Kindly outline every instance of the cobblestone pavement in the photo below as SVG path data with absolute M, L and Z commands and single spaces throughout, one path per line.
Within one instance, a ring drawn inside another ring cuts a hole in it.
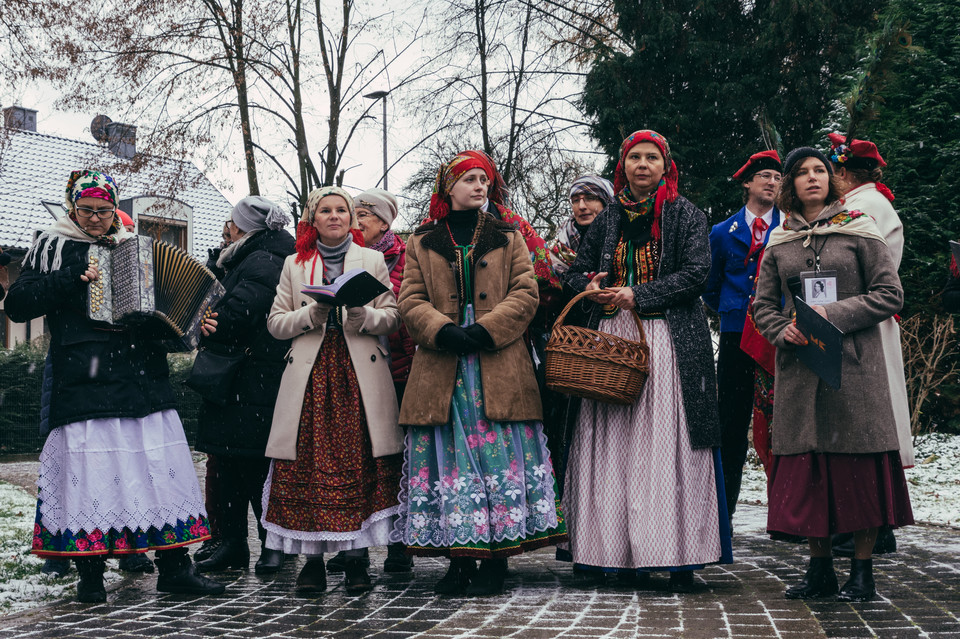
M 413 576 L 383 574 L 379 569 L 385 554 L 381 548 L 371 553 L 376 589 L 361 597 L 346 596 L 338 575 L 331 575 L 329 590 L 321 596 L 297 596 L 292 589 L 302 558 L 271 578 L 259 578 L 251 572 L 229 571 L 218 575 L 228 586 L 226 595 L 202 598 L 156 594 L 154 575 L 128 577 L 110 589 L 106 605 L 85 605 L 69 600 L 21 614 L 0 618 L 0 637 L 230 637 L 234 638 L 365 637 L 519 637 L 526 639 L 561 637 L 675 637 L 695 639 L 738 637 L 774 637 L 782 639 L 806 639 L 811 637 L 960 638 L 960 537 L 957 530 L 917 526 L 898 532 L 901 553 L 875 558 L 875 572 L 880 599 L 864 604 L 789 601 L 782 598 L 785 585 L 796 581 L 806 560 L 801 546 L 770 541 L 763 532 L 765 508 L 742 505 L 736 516 L 735 564 L 709 567 L 698 573 L 699 591 L 686 596 L 667 592 L 665 576 L 655 577 L 650 590 L 635 590 L 621 587 L 577 588 L 568 565 L 555 561 L 549 549 L 512 559 L 505 595 L 489 598 L 442 598 L 432 594 L 433 583 L 444 573 L 445 561 L 418 558 Z M 847 560 L 838 561 L 842 573 L 846 572 Z

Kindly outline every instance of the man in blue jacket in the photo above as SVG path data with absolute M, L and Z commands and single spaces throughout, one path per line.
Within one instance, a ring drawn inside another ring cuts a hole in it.
M 719 413 L 721 428 L 721 451 L 728 512 L 732 520 L 739 494 L 748 444 L 747 436 L 753 400 L 754 360 L 741 350 L 740 346 L 749 300 L 753 292 L 761 253 L 772 230 L 780 224 L 781 215 L 773 204 L 780 186 L 782 168 L 778 153 L 772 150 L 754 154 L 731 178 L 743 185 L 745 206 L 729 218 L 713 227 L 710 234 L 712 265 L 703 299 L 709 307 L 720 315 L 720 336 L 717 368 Z

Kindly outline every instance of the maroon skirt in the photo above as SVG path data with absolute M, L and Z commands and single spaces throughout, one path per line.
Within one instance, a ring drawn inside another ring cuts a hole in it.
M 914 523 L 906 480 L 898 451 L 889 451 L 884 453 L 861 454 L 811 453 L 773 457 L 768 490 L 768 530 L 809 537 L 824 537 L 882 526 L 898 527 Z

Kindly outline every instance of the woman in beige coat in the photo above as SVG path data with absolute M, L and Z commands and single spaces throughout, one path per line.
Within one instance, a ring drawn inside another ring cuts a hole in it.
M 776 348 L 777 397 L 774 406 L 773 464 L 770 471 L 768 530 L 809 537 L 811 560 L 804 581 L 786 591 L 786 598 L 808 599 L 838 594 L 838 584 L 831 557 L 830 535 L 853 532 L 855 551 L 850 577 L 837 596 L 842 601 L 867 601 L 875 596 L 871 554 L 879 526 L 900 526 L 914 523 L 898 447 L 898 438 L 879 325 L 899 310 L 904 296 L 893 261 L 875 222 L 864 213 L 846 210 L 827 158 L 815 150 L 804 146 L 787 155 L 778 206 L 789 217 L 770 237 L 761 266 L 753 312 L 757 328 Z M 809 343 L 794 321 L 794 295 L 803 298 L 805 272 L 823 281 L 833 280 L 836 300 L 818 304 L 810 299 L 811 308 L 843 331 L 840 390 L 830 388 L 798 358 L 795 348 Z
M 266 452 L 273 460 L 264 491 L 263 524 L 267 531 L 266 547 L 292 554 L 304 554 L 309 557 L 297 580 L 298 591 L 321 592 L 327 587 L 322 552 L 346 551 L 345 582 L 347 593 L 363 592 L 372 588 L 361 553 L 365 547 L 386 545 L 398 508 L 397 495 L 402 459 L 402 434 L 397 425 L 397 408 L 387 351 L 377 338 L 397 331 L 399 314 L 382 253 L 360 247 L 351 197 L 339 187 L 324 187 L 311 192 L 298 230 L 297 253 L 286 259 L 267 324 L 275 339 L 293 339 L 281 384 Z M 304 284 L 327 283 L 353 268 L 363 268 L 389 289 L 363 307 L 334 307 L 317 302 L 300 291 Z
M 538 288 L 530 255 L 521 232 L 481 210 L 487 200 L 502 206 L 499 177 L 484 155 L 465 151 L 440 168 L 430 208 L 430 220 L 414 232 L 407 245 L 407 259 L 399 303 L 406 327 L 417 344 L 399 421 L 407 428 L 405 475 L 401 485 L 401 509 L 394 538 L 406 544 L 411 554 L 451 557 L 450 568 L 434 589 L 439 594 L 487 595 L 501 592 L 506 570 L 506 557 L 565 539 L 565 528 L 557 510 L 554 473 L 540 422 L 542 410 L 530 354 L 521 338 L 538 307 Z M 483 559 L 478 572 L 476 558 Z

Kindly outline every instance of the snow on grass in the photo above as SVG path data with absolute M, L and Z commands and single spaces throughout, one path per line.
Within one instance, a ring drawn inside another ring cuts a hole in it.
M 36 503 L 35 499 L 20 487 L 0 481 L 0 614 L 10 614 L 38 606 L 46 602 L 74 596 L 77 574 L 74 568 L 61 579 L 40 573 L 44 560 L 30 553 L 33 531 Z M 108 571 L 104 578 L 107 583 L 121 579 L 118 573 Z
M 915 448 L 916 466 L 905 470 L 915 521 L 925 523 L 960 527 L 960 436 L 936 433 L 917 438 Z M 760 505 L 766 505 L 766 478 L 755 452 L 751 449 L 749 453 L 740 495 L 740 501 Z

